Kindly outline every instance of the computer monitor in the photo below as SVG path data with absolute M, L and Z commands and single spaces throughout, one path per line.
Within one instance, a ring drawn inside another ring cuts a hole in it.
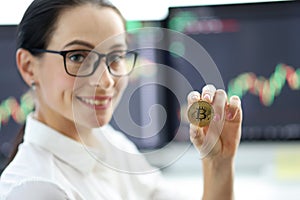
M 229 95 L 236 95 L 241 96 L 244 115 L 242 141 L 273 141 L 300 140 L 300 114 L 299 110 L 300 94 L 300 61 L 299 57 L 300 47 L 300 1 L 287 1 L 285 2 L 260 3 L 219 5 L 209 6 L 177 7 L 169 8 L 169 15 L 165 22 L 165 27 L 185 34 L 195 40 L 202 45 L 217 65 L 223 79 L 225 88 Z M 169 56 L 169 63 L 188 78 L 195 89 L 200 90 L 204 82 L 196 77 L 192 66 L 181 57 Z M 192 55 L 197 57 L 197 52 L 185 52 Z M 175 102 L 173 109 L 180 110 Z M 169 41 L 171 45 L 179 41 Z M 187 44 L 182 43 L 182 49 Z M 168 102 L 172 102 L 172 97 Z M 180 90 L 180 84 L 177 89 Z
M 216 64 L 223 80 L 225 89 L 229 95 L 240 95 L 244 113 L 242 141 L 283 141 L 300 139 L 300 114 L 299 110 L 300 94 L 300 61 L 299 57 L 300 47 L 300 2 L 293 1 L 285 2 L 237 4 L 209 6 L 175 7 L 169 9 L 169 15 L 165 20 L 153 22 L 142 22 L 137 24 L 144 26 L 154 26 L 168 29 L 182 33 L 196 41 L 206 50 Z M 13 141 L 24 121 L 24 115 L 30 110 L 32 103 L 26 94 L 29 90 L 18 74 L 15 61 L 16 35 L 17 25 L 10 26 L 0 26 L 0 112 L 1 116 L 0 139 L 0 154 L 4 159 L 10 152 Z M 167 116 L 165 125 L 158 134 L 151 138 L 128 137 L 134 141 L 139 148 L 159 148 L 172 141 L 185 142 L 189 140 L 188 129 L 188 124 L 180 115 L 185 115 L 184 105 L 179 103 L 174 92 L 179 92 L 184 97 L 189 91 L 183 90 L 179 81 L 173 79 L 167 74 L 162 75 L 171 82 L 177 90 L 171 91 L 166 88 L 149 84 L 137 89 L 129 106 L 132 119 L 139 125 L 145 125 L 151 120 L 158 119 L 149 119 L 149 109 L 154 103 L 162 104 L 166 111 Z M 188 79 L 194 90 L 201 90 L 204 84 L 203 77 L 195 72 L 193 66 L 182 57 L 162 50 L 148 49 L 143 49 L 144 54 L 149 57 L 155 62 L 167 65 L 176 70 Z M 168 45 L 181 48 L 185 45 L 169 39 L 164 42 Z M 146 78 L 150 75 L 158 75 L 153 72 L 147 71 Z M 197 52 L 185 52 L 190 55 L 197 56 Z M 139 42 L 150 42 L 142 37 Z M 118 128 L 113 118 L 112 125 Z M 180 121 L 183 128 L 179 128 Z

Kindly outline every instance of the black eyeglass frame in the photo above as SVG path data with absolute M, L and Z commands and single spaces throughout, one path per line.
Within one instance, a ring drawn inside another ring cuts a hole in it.
M 99 64 L 102 58 L 106 58 L 111 55 L 118 52 L 125 52 L 126 54 L 130 53 L 134 55 L 134 59 L 133 63 L 132 68 L 129 72 L 123 75 L 118 75 L 113 73 L 110 68 L 108 61 L 108 59 L 105 59 L 105 63 L 110 74 L 116 77 L 120 77 L 127 76 L 131 74 L 135 66 L 138 54 L 136 51 L 120 50 L 113 51 L 107 54 L 102 54 L 98 52 L 93 50 L 79 49 L 74 50 L 58 51 L 43 49 L 32 48 L 27 50 L 31 52 L 32 53 L 49 53 L 58 54 L 62 56 L 63 56 L 64 62 L 64 67 L 67 74 L 74 77 L 87 77 L 93 75 L 98 67 L 99 67 Z M 98 55 L 98 60 L 94 63 L 93 70 L 92 72 L 86 75 L 77 75 L 69 73 L 66 62 L 66 56 L 68 53 L 77 52 L 77 51 L 90 52 L 88 53 L 92 52 Z

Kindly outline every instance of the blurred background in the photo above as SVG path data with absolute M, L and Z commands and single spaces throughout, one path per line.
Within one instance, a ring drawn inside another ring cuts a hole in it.
M 163 1 L 113 0 L 112 2 L 121 10 L 127 20 L 127 30 L 132 30 L 149 27 L 165 28 L 185 34 L 193 39 L 203 46 L 218 67 L 224 83 L 224 89 L 231 95 L 241 96 L 244 115 L 242 139 L 236 161 L 236 199 L 287 199 L 291 200 L 299 199 L 300 193 L 300 87 L 300 1 L 231 1 L 169 0 Z M 17 26 L 26 8 L 31 2 L 30 0 L 1 1 L 0 12 L 0 169 L 2 171 L 18 131 L 24 122 L 26 116 L 33 108 L 32 100 L 25 85 L 18 74 L 15 61 L 15 42 Z M 164 147 L 172 141 L 173 149 L 169 154 L 184 152 L 187 144 L 189 145 L 188 124 L 185 120 L 185 105 L 180 104 L 173 91 L 156 84 L 148 84 L 136 91 L 129 106 L 133 121 L 142 126 L 149 123 L 148 110 L 152 105 L 159 104 L 165 108 L 167 117 L 163 127 L 157 134 L 151 137 L 144 137 L 149 130 L 140 133 L 141 137 L 127 136 L 143 151 L 149 151 Z M 179 183 L 182 190 L 191 190 L 190 195 L 199 199 L 202 191 L 201 170 L 201 164 L 198 153 L 191 147 L 174 164 L 162 170 L 174 186 Z M 148 49 L 140 53 L 146 61 L 166 65 L 177 71 L 186 78 L 195 90 L 200 90 L 205 83 L 200 75 L 196 73 L 191 64 L 179 55 L 174 55 L 170 52 L 154 49 Z M 146 71 L 136 71 L 131 78 L 130 86 L 136 84 L 140 85 L 151 80 L 156 80 L 158 74 L 149 67 Z M 170 38 L 165 42 L 168 49 L 174 49 L 183 55 L 190 54 L 197 56 L 197 52 L 184 52 L 187 48 L 182 41 L 174 41 Z M 161 76 L 176 88 L 176 92 L 184 96 L 189 92 L 184 90 L 179 82 L 166 73 Z M 140 38 L 136 42 L 143 47 L 160 35 L 154 34 L 141 39 L 137 32 L 131 31 L 132 38 Z M 168 155 L 164 155 L 152 163 L 159 166 Z M 157 113 L 157 118 L 152 118 L 152 123 L 158 123 L 161 118 Z M 122 130 L 113 119 L 112 125 Z M 178 133 L 179 124 L 183 125 Z

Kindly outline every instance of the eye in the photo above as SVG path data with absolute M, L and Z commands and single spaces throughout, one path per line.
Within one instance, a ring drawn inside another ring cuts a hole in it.
M 118 54 L 114 54 L 110 56 L 110 62 L 119 62 L 125 57 L 123 56 Z
M 88 52 L 80 51 L 76 51 L 74 52 L 70 52 L 68 55 L 68 59 L 73 62 L 77 63 L 81 63 L 85 61 L 86 57 L 88 56 Z
M 114 52 L 109 55 L 109 59 L 108 57 L 110 63 L 116 63 L 120 62 L 125 58 L 126 52 L 119 51 L 121 52 Z
M 85 58 L 83 55 L 77 54 L 75 54 L 71 56 L 70 55 L 69 59 L 74 62 L 83 62 Z

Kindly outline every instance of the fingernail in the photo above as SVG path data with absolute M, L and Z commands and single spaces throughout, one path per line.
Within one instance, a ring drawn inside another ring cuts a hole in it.
M 192 95 L 191 99 L 194 100 L 198 100 L 198 96 L 196 95 Z
M 232 113 L 228 112 L 226 116 L 227 120 L 232 120 L 233 116 Z
M 208 100 L 206 101 L 211 101 L 211 98 L 209 94 L 205 94 L 203 97 L 203 99 Z
M 213 118 L 213 120 L 217 122 L 221 120 L 219 119 L 221 119 L 219 114 L 215 114 Z
M 195 131 L 191 131 L 190 136 L 191 134 L 191 137 L 195 138 L 197 134 L 196 133 Z

